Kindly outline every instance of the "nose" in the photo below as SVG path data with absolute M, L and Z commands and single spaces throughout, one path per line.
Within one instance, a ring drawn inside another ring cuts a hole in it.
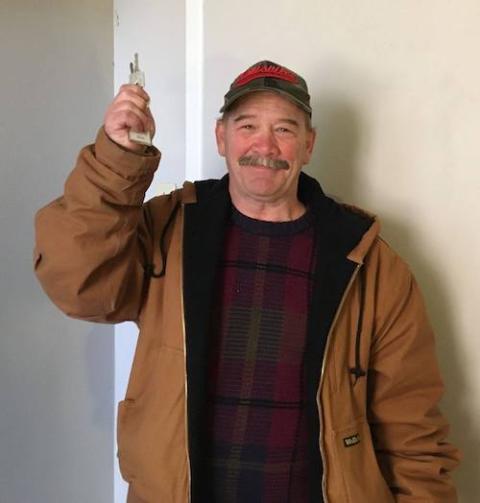
M 278 141 L 274 133 L 271 129 L 266 129 L 258 132 L 255 138 L 254 144 L 252 145 L 254 152 L 264 157 L 275 157 L 280 154 L 280 150 L 279 146 Z

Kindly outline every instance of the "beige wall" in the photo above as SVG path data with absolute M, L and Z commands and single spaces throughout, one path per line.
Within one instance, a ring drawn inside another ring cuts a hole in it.
M 477 59 L 480 46 L 480 3 L 476 0 L 423 0 L 353 2 L 342 0 L 263 1 L 247 0 L 238 3 L 205 0 L 205 55 L 204 176 L 218 176 L 224 172 L 223 162 L 216 157 L 212 127 L 224 94 L 233 76 L 256 60 L 269 59 L 283 63 L 304 75 L 310 84 L 318 136 L 316 152 L 308 171 L 318 177 L 328 192 L 380 214 L 383 224 L 383 234 L 410 264 L 423 289 L 432 321 L 438 336 L 438 353 L 448 389 L 443 406 L 453 425 L 452 439 L 464 450 L 465 462 L 457 474 L 462 503 L 477 501 L 480 493 L 480 364 L 480 345 L 477 339 L 480 269 L 480 151 L 478 137 L 480 129 L 480 66 Z

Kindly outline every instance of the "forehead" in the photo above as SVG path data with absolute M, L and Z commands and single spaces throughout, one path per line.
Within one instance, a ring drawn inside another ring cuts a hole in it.
M 300 118 L 305 114 L 300 108 L 287 98 L 276 92 L 264 91 L 259 91 L 250 93 L 242 97 L 231 107 L 227 113 L 233 117 L 245 114 L 251 114 L 255 115 L 264 113 L 275 114 L 296 118 Z

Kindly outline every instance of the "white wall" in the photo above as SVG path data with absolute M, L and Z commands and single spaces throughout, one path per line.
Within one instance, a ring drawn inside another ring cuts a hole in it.
M 438 353 L 448 389 L 443 408 L 453 424 L 452 439 L 464 450 L 465 460 L 457 475 L 462 503 L 477 501 L 480 493 L 480 364 L 480 346 L 477 339 L 480 267 L 478 257 L 480 250 L 480 151 L 477 144 L 480 127 L 480 67 L 477 62 L 480 45 L 480 3 L 476 0 L 464 0 L 459 3 L 443 0 L 388 2 L 377 0 L 362 3 L 343 0 L 264 1 L 246 0 L 238 3 L 205 0 L 204 177 L 219 175 L 225 170 L 215 151 L 212 129 L 222 98 L 233 77 L 255 61 L 269 59 L 285 64 L 305 76 L 313 94 L 314 122 L 319 132 L 316 152 L 309 169 L 322 183 L 327 191 L 379 214 L 383 222 L 383 234 L 411 265 L 422 287 L 438 338 Z
M 67 319 L 48 300 L 34 277 L 32 263 L 33 233 L 33 217 L 36 210 L 61 193 L 65 178 L 72 166 L 79 148 L 93 139 L 111 95 L 113 78 L 112 58 L 113 38 L 111 0 L 52 0 L 48 2 L 29 0 L 1 0 L 0 5 L 0 59 L 2 66 L 0 82 L 0 237 L 0 501 L 7 503 L 107 503 L 113 498 L 113 328 L 92 325 Z

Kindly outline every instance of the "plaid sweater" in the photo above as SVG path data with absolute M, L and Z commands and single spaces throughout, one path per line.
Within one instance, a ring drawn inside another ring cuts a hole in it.
M 209 467 L 214 503 L 306 503 L 309 499 L 307 427 L 303 363 L 307 329 L 307 317 L 312 289 L 314 265 L 314 232 L 309 212 L 296 221 L 276 223 L 259 221 L 246 217 L 234 209 L 225 237 L 224 255 L 219 265 L 217 279 L 217 299 L 213 322 L 213 336 L 209 361 Z

